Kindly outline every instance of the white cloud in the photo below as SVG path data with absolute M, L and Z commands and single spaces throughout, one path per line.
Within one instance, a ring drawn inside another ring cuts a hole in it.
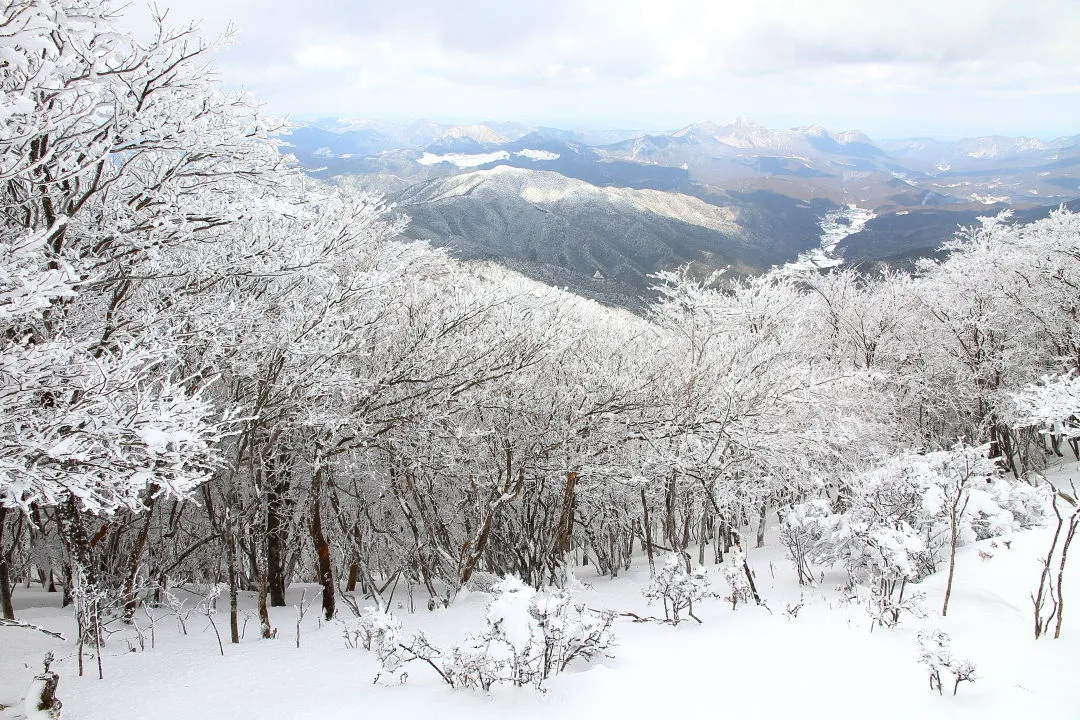
M 353 67 L 360 65 L 363 59 L 359 54 L 340 44 L 322 43 L 318 44 L 307 45 L 297 49 L 292 56 L 294 62 L 300 69 L 339 69 Z
M 699 0 L 548 0 L 542 3 L 501 0 L 399 0 L 392 2 L 333 0 L 173 0 L 174 10 L 183 17 L 205 16 L 211 32 L 233 19 L 239 27 L 239 42 L 222 57 L 225 80 L 248 86 L 278 110 L 298 115 L 323 114 L 523 119 L 533 121 L 623 121 L 668 126 L 706 117 L 721 120 L 745 113 L 768 123 L 856 125 L 876 134 L 904 132 L 1072 132 L 1080 101 L 1068 89 L 1080 84 L 1080 3 L 1064 0 L 819 0 L 717 1 Z

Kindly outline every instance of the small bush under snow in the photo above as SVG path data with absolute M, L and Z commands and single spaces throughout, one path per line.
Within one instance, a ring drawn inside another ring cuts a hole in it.
M 685 609 L 687 615 L 700 623 L 693 611 L 694 602 L 713 595 L 706 569 L 700 566 L 688 572 L 682 555 L 678 553 L 671 553 L 666 558 L 663 566 L 643 591 L 644 596 L 650 600 L 660 599 L 663 604 L 666 620 L 677 626 L 682 618 L 682 613 Z
M 928 668 L 931 691 L 935 689 L 942 695 L 942 671 L 953 677 L 953 695 L 956 695 L 960 682 L 973 682 L 977 679 L 975 665 L 969 660 L 961 660 L 954 657 L 951 650 L 951 639 L 947 634 L 939 630 L 928 632 L 920 632 L 917 640 L 920 653 L 920 663 Z
M 587 609 L 561 589 L 536 590 L 511 575 L 492 587 L 492 600 L 487 607 L 485 631 L 448 650 L 439 649 L 421 630 L 406 644 L 397 639 L 394 651 L 379 655 L 384 672 L 395 673 L 406 663 L 417 660 L 427 663 L 448 685 L 488 690 L 493 684 L 532 685 L 540 689 L 546 679 L 567 669 L 574 660 L 590 661 L 605 654 L 615 643 L 613 631 L 614 613 Z M 386 627 L 388 635 L 399 630 L 400 624 L 382 619 L 378 627 Z

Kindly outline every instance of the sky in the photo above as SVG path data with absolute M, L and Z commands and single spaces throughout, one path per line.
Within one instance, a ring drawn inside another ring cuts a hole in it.
M 205 34 L 218 37 L 231 22 L 237 30 L 233 43 L 216 58 L 221 77 L 228 86 L 252 91 L 271 112 L 298 120 L 326 116 L 463 123 L 494 120 L 562 126 L 665 130 L 704 120 L 724 122 L 743 115 L 773 128 L 820 124 L 834 130 L 861 129 L 876 138 L 1002 134 L 1052 138 L 1080 132 L 1080 0 L 541 0 L 157 0 L 172 21 L 200 20 Z M 133 5 L 127 11 L 134 24 L 145 21 L 146 6 Z

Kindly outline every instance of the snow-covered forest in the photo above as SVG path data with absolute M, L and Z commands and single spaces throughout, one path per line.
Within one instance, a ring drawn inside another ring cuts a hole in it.
M 884 648 L 906 623 L 942 623 L 975 573 L 973 556 L 1029 552 L 1017 571 L 992 576 L 1020 598 L 1016 621 L 1038 649 L 1071 632 L 1064 558 L 1080 518 L 1068 471 L 1080 438 L 1080 217 L 1064 210 L 1024 227 L 1001 215 L 958 233 L 945 261 L 923 261 L 916 272 L 868 276 L 855 269 L 782 271 L 732 282 L 675 270 L 657 276 L 657 298 L 644 317 L 602 306 L 490 265 L 455 261 L 444 252 L 396 239 L 407 220 L 370 194 L 311 180 L 283 154 L 256 102 L 218 86 L 208 44 L 195 28 L 160 23 L 154 38 L 136 40 L 96 0 L 10 0 L 0 22 L 0 657 L 0 717 L 58 717 L 35 703 L 79 674 L 110 683 L 110 666 L 133 667 L 168 636 L 218 632 L 196 657 L 211 664 L 239 643 L 251 665 L 314 662 L 307 640 L 334 648 L 333 666 L 364 656 L 354 687 L 399 698 L 420 680 L 483 691 L 501 685 L 556 687 L 555 675 L 629 653 L 644 631 L 691 632 L 699 623 L 826 622 L 826 604 L 857 609 Z M 934 691 L 893 678 L 897 694 L 974 693 L 975 666 L 952 656 L 946 636 L 926 630 L 919 643 Z M 620 581 L 629 573 L 640 603 L 596 608 L 588 586 Z M 469 620 L 474 641 L 452 648 L 412 628 Z M 665 669 L 713 660 L 680 656 L 669 639 L 656 660 Z M 743 652 L 756 635 L 731 630 L 743 646 L 714 647 L 716 654 Z M 300 706 L 236 717 L 306 717 Z M 88 700 L 63 717 L 101 717 Z M 107 692 L 82 682 L 65 686 L 75 696 Z M 241 675 L 224 703 L 246 703 Z M 918 671 L 919 650 L 908 642 L 902 662 Z M 319 674 L 298 695 L 320 696 Z M 169 658 L 154 660 L 167 683 Z M 45 648 L 57 658 L 40 672 Z

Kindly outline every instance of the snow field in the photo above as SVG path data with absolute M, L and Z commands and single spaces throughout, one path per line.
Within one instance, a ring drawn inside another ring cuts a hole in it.
M 315 603 L 301 625 L 301 648 L 295 648 L 295 607 L 271 608 L 278 639 L 259 640 L 256 620 L 249 620 L 244 641 L 221 654 L 205 617 L 192 613 L 186 637 L 178 632 L 176 621 L 159 609 L 154 647 L 139 651 L 135 630 L 125 627 L 110 638 L 104 654 L 105 681 L 98 681 L 92 660 L 85 677 L 77 677 L 73 646 L 26 629 L 0 629 L 0 703 L 12 705 L 0 718 L 17 719 L 21 700 L 47 649 L 56 653 L 61 680 L 58 692 L 67 720 L 115 720 L 119 718 L 307 719 L 429 715 L 434 709 L 442 720 L 465 718 L 572 718 L 668 716 L 710 710 L 768 718 L 858 713 L 877 718 L 982 718 L 1063 717 L 1080 699 L 1073 663 L 1080 654 L 1080 629 L 1068 614 L 1062 639 L 1033 640 L 1031 594 L 1051 532 L 1044 528 L 977 543 L 960 549 L 949 617 L 939 617 L 946 576 L 941 571 L 917 585 L 926 595 L 924 620 L 908 616 L 894 629 L 874 628 L 861 600 L 847 602 L 837 588 L 847 582 L 841 571 L 826 571 L 823 582 L 802 589 L 776 540 L 777 527 L 770 527 L 764 549 L 748 549 L 748 559 L 768 608 L 740 605 L 736 611 L 720 598 L 694 604 L 702 625 L 688 619 L 677 627 L 620 618 L 615 627 L 618 643 L 609 659 L 578 666 L 546 682 L 546 692 L 497 685 L 490 693 L 450 689 L 422 662 L 408 665 L 406 683 L 372 684 L 378 668 L 374 653 L 344 647 L 341 623 L 320 621 Z M 391 606 L 408 635 L 422 626 L 437 646 L 445 647 L 481 630 L 491 596 L 464 590 L 449 609 L 427 612 L 420 596 L 411 615 L 400 588 Z M 579 596 L 588 606 L 662 617 L 664 610 L 641 595 L 650 575 L 643 554 L 628 572 L 615 579 L 594 577 L 591 568 L 578 568 Z M 918 663 L 917 633 L 938 628 L 951 635 L 954 654 L 976 662 L 978 682 L 962 684 L 957 697 L 930 692 L 925 668 Z M 59 595 L 18 587 L 14 595 L 20 619 L 74 634 L 70 609 L 59 609 Z M 707 565 L 714 590 L 723 596 L 728 590 L 719 566 Z M 1078 596 L 1076 574 L 1066 575 L 1066 598 Z M 306 586 L 292 586 L 287 602 L 297 605 Z M 242 594 L 244 614 L 254 612 L 255 596 Z M 225 605 L 217 617 L 219 629 L 228 634 Z M 785 609 L 801 600 L 804 605 L 794 618 Z M 306 585 L 308 602 L 316 588 Z

